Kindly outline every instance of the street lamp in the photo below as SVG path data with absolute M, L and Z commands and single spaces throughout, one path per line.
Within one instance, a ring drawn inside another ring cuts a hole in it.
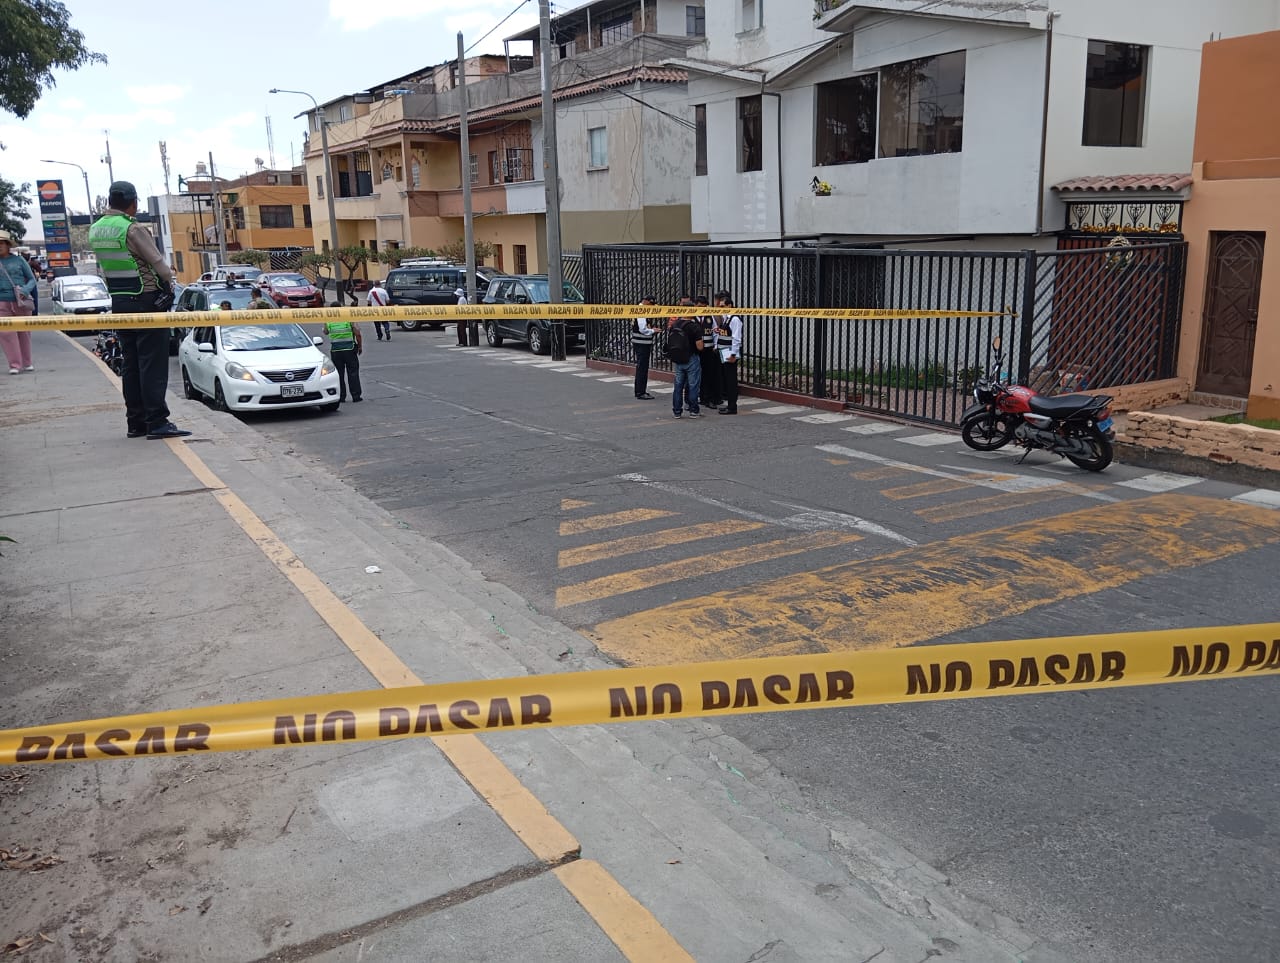
M 329 182 L 325 185 L 330 234 L 330 253 L 333 260 L 333 271 L 338 290 L 337 299 L 338 306 L 342 306 L 342 290 L 341 263 L 338 257 L 338 237 L 334 197 L 334 184 L 331 165 L 324 108 L 319 105 L 314 96 L 304 91 L 279 88 L 271 88 L 269 92 L 273 94 L 288 93 L 305 96 L 311 99 L 315 108 L 321 134 L 324 175 Z

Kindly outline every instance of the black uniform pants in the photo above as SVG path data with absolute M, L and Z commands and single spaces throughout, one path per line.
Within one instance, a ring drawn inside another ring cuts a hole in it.
M 359 401 L 362 397 L 362 390 L 359 372 L 359 356 L 356 349 L 347 350 L 331 350 L 331 357 L 340 379 L 340 401 L 346 401 L 349 388 L 352 401 Z
M 736 412 L 739 394 L 738 381 L 738 361 L 720 363 L 721 402 L 732 412 Z
M 157 429 L 168 423 L 170 414 L 166 401 L 169 361 L 170 330 L 164 328 L 122 329 L 119 334 L 123 357 L 122 392 L 126 408 L 127 428 L 132 431 Z M 149 292 L 137 295 L 113 295 L 112 307 L 113 313 L 159 313 L 154 303 L 160 292 Z
M 721 362 L 717 348 L 707 347 L 701 353 L 701 359 L 702 379 L 700 392 L 701 396 L 700 401 L 703 406 L 717 407 L 723 399 Z
M 634 393 L 637 398 L 647 394 L 647 383 L 653 343 L 633 343 L 633 349 L 636 361 L 635 368 Z

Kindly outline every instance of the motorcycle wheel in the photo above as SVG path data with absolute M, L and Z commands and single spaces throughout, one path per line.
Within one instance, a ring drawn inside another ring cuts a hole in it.
M 986 412 L 975 416 L 964 422 L 962 426 L 962 439 L 967 446 L 977 451 L 992 451 L 1001 448 L 1011 440 L 1013 432 L 1005 420 L 990 412 Z
M 1067 455 L 1068 460 L 1080 468 L 1091 471 L 1100 471 L 1108 467 L 1112 461 L 1114 452 L 1111 442 L 1106 439 L 1096 435 L 1089 435 L 1085 440 L 1094 453 L 1091 457 L 1083 457 L 1075 455 Z

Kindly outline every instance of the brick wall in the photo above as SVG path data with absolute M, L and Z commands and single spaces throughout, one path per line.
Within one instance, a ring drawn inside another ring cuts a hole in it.
M 1270 470 L 1280 470 L 1280 431 L 1258 428 L 1248 425 L 1232 425 L 1209 421 L 1199 421 L 1133 410 L 1129 415 L 1124 441 L 1145 448 L 1179 452 L 1192 457 L 1204 458 L 1220 464 L 1238 464 Z

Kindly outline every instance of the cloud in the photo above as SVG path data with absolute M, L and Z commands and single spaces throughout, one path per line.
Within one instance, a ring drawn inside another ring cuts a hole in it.
M 156 84 L 145 86 L 131 86 L 125 88 L 125 93 L 133 102 L 148 106 L 169 103 L 180 99 L 185 96 L 189 88 L 173 84 Z
M 96 113 L 81 116 L 80 126 L 85 129 L 120 131 L 130 131 L 141 127 L 150 126 L 164 129 L 174 124 L 177 115 L 171 110 L 160 108 L 149 108 L 126 113 Z
M 79 98 L 75 97 L 66 97 L 60 99 L 57 103 L 57 107 L 62 110 L 69 111 L 79 111 L 85 108 L 85 102 Z

